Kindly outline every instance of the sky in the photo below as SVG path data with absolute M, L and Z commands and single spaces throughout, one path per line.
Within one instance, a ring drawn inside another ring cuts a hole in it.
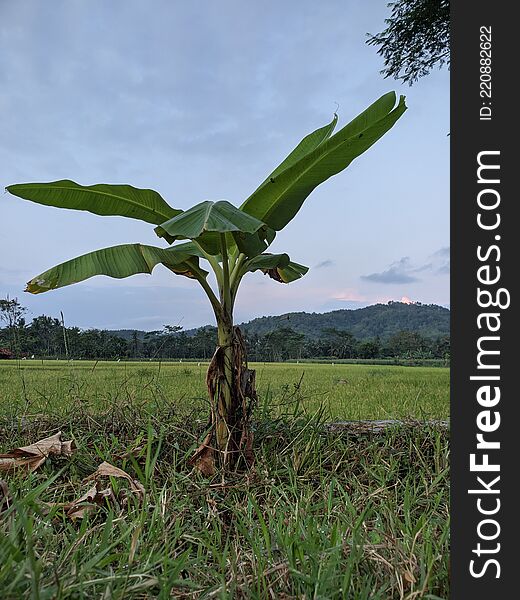
M 380 32 L 388 15 L 387 0 L 201 1 L 139 0 L 56 0 L 51 3 L 27 0 L 20 2 L 0 2 L 0 176 L 2 188 L 13 183 L 70 179 L 82 184 L 123 183 L 157 190 L 171 206 L 184 210 L 204 200 L 225 199 L 238 206 L 307 133 L 329 122 L 336 110 L 340 119 L 337 130 L 388 90 L 406 95 L 408 109 L 391 131 L 341 173 L 322 184 L 306 200 L 300 212 L 278 236 L 269 251 L 288 253 L 293 260 L 311 267 L 307 276 L 286 286 L 257 273 L 245 278 L 237 299 L 236 323 L 260 316 L 297 311 L 322 312 L 402 299 L 449 306 L 449 71 L 437 70 L 410 87 L 380 74 L 384 64 L 375 47 L 366 44 L 367 34 Z M 135 220 L 41 206 L 4 193 L 0 195 L 0 297 L 16 297 L 29 309 L 28 316 L 64 314 L 66 325 L 153 330 L 170 323 L 189 328 L 213 322 L 212 312 L 197 283 L 158 266 L 151 275 L 138 275 L 120 281 L 102 276 L 37 296 L 22 292 L 27 281 L 55 264 L 95 249 L 132 241 L 162 246 L 149 224 Z

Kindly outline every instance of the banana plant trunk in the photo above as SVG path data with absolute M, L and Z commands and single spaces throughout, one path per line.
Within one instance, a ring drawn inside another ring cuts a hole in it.
M 235 349 L 233 345 L 233 326 L 230 315 L 225 315 L 218 325 L 218 348 L 221 355 L 221 365 L 213 375 L 217 381 L 208 381 L 212 403 L 216 408 L 215 430 L 216 444 L 220 452 L 224 453 L 224 463 L 228 462 L 229 453 L 234 451 L 233 437 L 234 423 L 237 417 L 237 392 L 234 388 L 235 380 L 234 366 L 235 362 Z
M 217 321 L 218 329 L 218 344 L 207 371 L 206 382 L 211 405 L 210 426 L 208 433 L 190 461 L 199 471 L 208 476 L 213 475 L 218 468 L 227 470 L 234 469 L 245 469 L 253 463 L 251 420 L 252 409 L 257 400 L 255 385 L 255 371 L 248 368 L 245 345 L 240 329 L 233 326 L 231 313 L 222 311 L 221 316 Z

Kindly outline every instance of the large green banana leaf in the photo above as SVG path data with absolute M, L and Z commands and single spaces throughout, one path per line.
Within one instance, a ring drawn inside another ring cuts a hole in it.
M 369 148 L 389 130 L 407 109 L 402 95 L 396 107 L 396 96 L 393 91 L 383 96 L 347 125 L 334 135 L 325 140 L 295 162 L 289 161 L 284 169 L 275 170 L 276 175 L 268 178 L 240 207 L 243 211 L 257 218 L 276 230 L 282 230 L 296 214 L 309 194 L 321 183 L 343 170 L 357 157 Z
M 37 203 L 54 207 L 88 211 L 97 215 L 108 216 L 122 216 L 137 219 L 157 225 L 183 212 L 169 206 L 159 193 L 149 189 L 141 189 L 126 185 L 99 184 L 88 186 L 83 186 L 69 180 L 62 180 L 48 183 L 27 183 L 10 185 L 5 189 L 12 194 Z
M 308 267 L 292 262 L 287 254 L 273 254 L 265 253 L 255 257 L 244 263 L 242 270 L 242 275 L 250 271 L 260 270 L 265 274 L 279 282 L 284 283 L 289 283 L 303 277 L 308 271 Z
M 206 276 L 207 272 L 198 267 L 198 259 L 196 246 L 190 242 L 170 248 L 161 248 L 139 244 L 127 244 L 110 247 L 92 252 L 86 254 L 60 264 L 48 270 L 29 281 L 27 285 L 26 291 L 36 294 L 62 287 L 85 280 L 97 275 L 104 275 L 118 279 L 141 273 L 150 273 L 157 264 L 161 263 L 175 273 L 194 278 L 194 270 Z
M 235 243 L 240 247 L 250 238 L 245 237 L 264 229 L 264 238 L 268 228 L 264 223 L 237 208 L 227 201 L 204 201 L 155 228 L 156 234 L 171 243 L 178 239 L 195 239 L 205 251 L 213 255 L 221 253 L 220 240 L 220 233 L 231 234 Z

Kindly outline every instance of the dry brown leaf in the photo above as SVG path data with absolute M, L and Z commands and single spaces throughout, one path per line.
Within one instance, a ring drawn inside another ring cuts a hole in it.
M 73 441 L 61 441 L 62 432 L 59 432 L 54 435 L 38 441 L 33 444 L 23 447 L 16 448 L 5 454 L 0 454 L 0 471 L 10 471 L 23 466 L 32 472 L 41 466 L 49 456 L 69 456 L 73 453 L 75 446 Z
M 110 487 L 106 489 L 101 489 L 99 482 L 97 482 L 87 490 L 88 491 L 79 498 L 67 503 L 45 503 L 47 507 L 56 507 L 63 508 L 66 515 L 72 519 L 83 518 L 87 513 L 91 513 L 104 503 L 106 498 L 115 498 Z
M 87 478 L 87 480 L 93 479 L 97 482 L 102 477 L 109 477 L 124 478 L 129 482 L 131 490 L 137 494 L 141 498 L 144 496 L 145 490 L 144 486 L 138 481 L 134 479 L 127 473 L 121 469 L 112 465 L 106 461 L 99 465 L 94 473 Z
M 214 449 L 210 446 L 212 435 L 210 431 L 207 435 L 201 445 L 196 450 L 193 456 L 189 459 L 188 464 L 194 466 L 203 476 L 208 477 L 214 475 L 216 471 L 214 455 Z
M 409 570 L 405 570 L 403 573 L 403 574 L 404 579 L 409 583 L 407 584 L 412 584 L 416 582 L 416 580 L 414 576 Z
M 112 500 L 114 503 L 119 500 L 121 504 L 125 504 L 127 500 L 124 491 L 118 499 L 110 486 L 103 489 L 100 479 L 104 477 L 110 477 L 123 478 L 129 483 L 131 491 L 141 500 L 145 494 L 145 489 L 139 481 L 135 480 L 127 473 L 121 469 L 107 462 L 102 462 L 94 473 L 87 477 L 85 481 L 94 481 L 93 485 L 79 498 L 67 503 L 46 503 L 50 507 L 59 507 L 64 509 L 67 516 L 72 519 L 81 519 L 87 514 L 91 513 L 104 504 L 106 500 Z
M 67 515 L 72 519 L 83 518 L 85 514 L 95 511 L 107 498 L 114 497 L 111 488 L 101 490 L 99 485 L 97 482 L 80 498 L 63 506 Z
M 0 480 L 0 514 L 9 508 L 12 500 L 9 489 L 6 482 L 4 480 Z

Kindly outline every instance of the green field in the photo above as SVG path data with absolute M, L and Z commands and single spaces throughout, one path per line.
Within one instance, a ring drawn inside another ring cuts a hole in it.
M 199 408 L 203 413 L 207 412 L 205 382 L 206 363 L 184 362 L 138 362 L 36 361 L 0 361 L 0 414 L 50 414 L 81 410 L 100 414 L 119 404 L 143 406 L 147 410 L 172 405 L 180 412 Z M 257 370 L 257 388 L 260 400 L 258 411 L 272 410 L 276 413 L 287 412 L 297 399 L 300 403 L 300 408 L 309 414 L 322 407 L 327 417 L 333 419 L 392 419 L 403 418 L 446 419 L 449 414 L 449 369 L 443 368 L 332 364 L 259 363 L 250 365 Z
M 31 474 L 22 468 L 0 475 L 6 482 L 0 487 L 0 586 L 2 599 L 67 600 L 98 598 L 141 600 L 146 598 L 289 599 L 444 599 L 449 597 L 449 432 L 435 427 L 400 427 L 379 435 L 329 432 L 322 425 L 329 420 L 392 418 L 448 418 L 449 370 L 438 368 L 349 365 L 257 364 L 259 403 L 255 416 L 255 464 L 247 474 L 218 474 L 209 480 L 192 471 L 187 462 L 204 431 L 208 412 L 204 383 L 205 363 L 111 363 L 39 361 L 1 362 L 0 367 L 0 454 L 61 431 L 65 440 L 73 439 L 77 448 L 71 457 L 53 457 Z M 72 520 L 61 504 L 81 497 L 93 484 L 88 478 L 104 460 L 126 471 L 146 489 L 143 499 L 130 492 L 124 479 L 103 480 L 111 494 L 82 519 Z M 7 503 L 1 499 L 7 488 L 11 497 Z

